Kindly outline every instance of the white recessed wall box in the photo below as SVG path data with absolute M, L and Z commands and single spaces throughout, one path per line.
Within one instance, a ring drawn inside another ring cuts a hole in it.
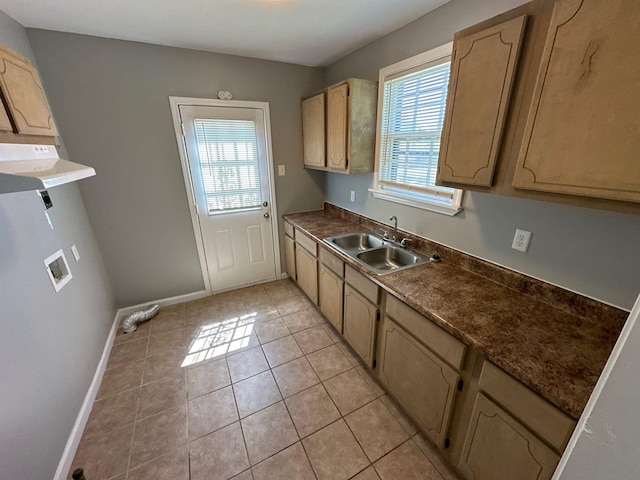
M 4 193 L 33 190 L 39 190 L 72 182 L 95 175 L 95 170 L 91 167 L 71 162 L 60 158 L 55 147 L 51 145 L 12 144 L 0 143 L 0 193 Z
M 64 253 L 61 249 L 56 252 L 43 261 L 51 282 L 56 292 L 58 292 L 71 280 L 72 276 Z

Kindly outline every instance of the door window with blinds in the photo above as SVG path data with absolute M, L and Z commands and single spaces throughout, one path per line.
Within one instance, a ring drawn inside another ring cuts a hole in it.
M 451 43 L 380 70 L 376 170 L 376 178 L 372 192 L 375 197 L 449 214 L 456 214 L 460 209 L 462 191 L 435 185 L 441 134 L 443 128 L 450 69 Z
M 205 191 L 208 211 L 210 215 L 219 213 L 260 208 L 262 203 L 257 139 L 255 121 L 249 120 L 208 119 L 194 119 L 194 126 L 198 152 L 201 166 L 203 186 Z

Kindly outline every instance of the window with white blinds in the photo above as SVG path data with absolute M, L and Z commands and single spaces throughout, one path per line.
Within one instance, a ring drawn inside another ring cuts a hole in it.
M 389 200 L 400 199 L 401 203 L 415 204 L 424 202 L 459 209 L 460 194 L 454 189 L 435 185 L 441 136 L 444 120 L 450 69 L 450 51 L 442 47 L 429 59 L 430 51 L 381 70 L 380 81 L 379 118 L 377 172 L 374 195 Z
M 194 123 L 198 153 L 200 161 L 208 212 L 212 214 L 233 210 L 257 208 L 261 206 L 260 174 L 258 160 L 258 152 L 255 122 L 250 120 L 195 119 Z

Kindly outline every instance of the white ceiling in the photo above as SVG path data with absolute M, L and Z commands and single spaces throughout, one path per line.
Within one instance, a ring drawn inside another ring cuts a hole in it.
M 325 66 L 448 2 L 450 0 L 0 0 L 0 9 L 26 27 L 38 28 L 232 54 L 313 66 Z

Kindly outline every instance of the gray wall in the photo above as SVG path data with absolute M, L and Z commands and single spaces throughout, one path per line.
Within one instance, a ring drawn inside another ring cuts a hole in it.
M 305 171 L 301 166 L 300 97 L 324 86 L 323 70 L 294 65 L 219 54 L 41 30 L 27 30 L 59 127 L 71 157 L 96 169 L 98 176 L 82 183 L 81 190 L 114 290 L 118 306 L 130 305 L 202 290 L 203 284 L 168 100 L 169 96 L 217 98 L 218 90 L 231 90 L 235 99 L 270 102 L 274 163 L 286 165 L 286 177 L 276 177 L 277 205 L 280 213 L 319 208 L 324 198 L 324 177 L 322 173 Z
M 53 476 L 83 400 L 94 374 L 115 314 L 115 307 L 111 289 L 77 184 L 70 184 L 49 189 L 55 207 L 49 210 L 54 229 L 49 228 L 42 201 L 35 191 L 0 194 L 0 406 L 0 477 L 5 478 L 49 479 Z M 44 268 L 43 260 L 62 247 L 74 277 L 59 293 L 55 293 Z M 28 57 L 32 57 L 26 34 L 22 27 L 0 11 L 0 41 Z M 76 245 L 81 256 L 79 263 L 74 261 L 70 249 L 72 244 Z
M 640 216 L 621 214 L 536 201 L 466 192 L 463 212 L 453 218 L 373 198 L 368 192 L 374 181 L 374 174 L 348 176 L 332 173 L 327 176 L 327 201 L 385 222 L 390 215 L 397 215 L 401 227 L 463 251 L 626 309 L 630 309 L 640 289 L 640 252 L 637 247 L 640 236 Z M 521 4 L 520 0 L 481 2 L 473 0 L 454 0 L 448 4 L 327 67 L 327 84 L 349 77 L 356 77 L 377 80 L 380 68 L 451 41 L 455 32 Z M 533 232 L 529 250 L 525 255 L 510 248 L 516 227 Z M 356 203 L 350 203 L 350 190 L 356 190 Z

